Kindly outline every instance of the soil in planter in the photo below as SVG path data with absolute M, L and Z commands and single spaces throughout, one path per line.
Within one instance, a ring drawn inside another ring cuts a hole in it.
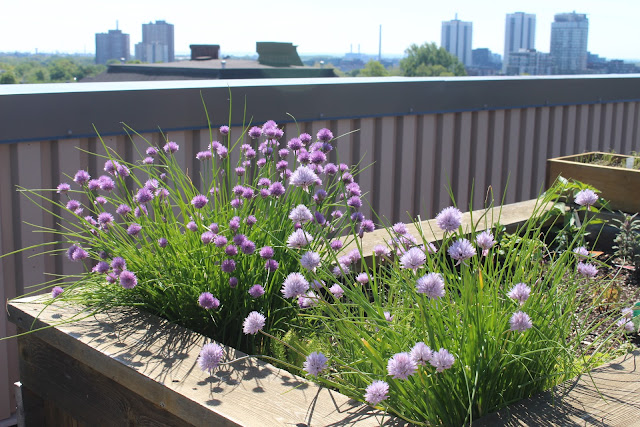
M 626 168 L 626 157 L 622 157 L 614 153 L 609 154 L 594 154 L 584 155 L 577 158 L 576 157 L 576 161 L 581 163 L 598 165 L 603 166 Z M 635 157 L 632 169 L 640 170 L 640 157 Z M 632 152 L 629 156 L 637 156 L 637 152 Z

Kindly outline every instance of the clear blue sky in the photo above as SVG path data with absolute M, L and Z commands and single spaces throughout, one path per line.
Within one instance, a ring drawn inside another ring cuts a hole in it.
M 222 53 L 254 53 L 256 41 L 283 41 L 296 43 L 299 54 L 328 53 L 342 54 L 360 48 L 362 53 L 378 54 L 378 25 L 382 25 L 382 55 L 401 54 L 411 43 L 440 42 L 441 21 L 452 19 L 457 12 L 460 20 L 473 21 L 473 48 L 486 47 L 503 55 L 505 14 L 520 11 L 537 14 L 536 49 L 549 52 L 550 27 L 555 13 L 574 11 L 587 14 L 589 19 L 589 51 L 609 58 L 640 59 L 640 0 L 538 0 L 525 2 L 517 0 L 408 0 L 400 1 L 378 0 L 275 0 L 267 1 L 245 0 L 227 1 L 185 0 L 181 2 L 164 0 L 69 0 L 65 1 L 37 0 L 4 0 L 0 17 L 0 51 L 80 52 L 94 53 L 95 49 L 95 33 L 114 29 L 118 19 L 119 28 L 130 35 L 132 52 L 134 44 L 141 40 L 141 24 L 161 19 L 175 25 L 175 52 L 187 54 L 189 44 L 198 43 L 220 44 Z

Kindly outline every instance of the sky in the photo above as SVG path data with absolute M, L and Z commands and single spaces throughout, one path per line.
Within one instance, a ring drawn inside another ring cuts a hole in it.
M 454 19 L 456 12 L 460 20 L 473 22 L 473 48 L 485 47 L 502 55 L 504 48 L 505 17 L 507 13 L 522 12 L 536 14 L 536 50 L 549 52 L 551 22 L 554 14 L 574 11 L 587 14 L 589 21 L 588 51 L 610 59 L 640 59 L 640 0 L 537 0 L 533 1 L 507 0 L 403 0 L 399 1 L 381 0 L 273 0 L 269 1 L 241 0 L 220 2 L 215 0 L 153 0 L 15 0 L 0 0 L 0 52 L 26 52 L 95 53 L 95 34 L 118 28 L 130 35 L 132 54 L 135 43 L 141 42 L 141 24 L 162 19 L 174 25 L 176 53 L 189 53 L 189 44 L 220 44 L 222 54 L 255 53 L 255 41 L 291 42 L 298 46 L 299 54 L 343 54 L 351 51 L 372 54 L 378 54 L 379 26 L 382 25 L 382 55 L 400 55 L 413 43 L 434 42 L 440 44 L 441 22 Z

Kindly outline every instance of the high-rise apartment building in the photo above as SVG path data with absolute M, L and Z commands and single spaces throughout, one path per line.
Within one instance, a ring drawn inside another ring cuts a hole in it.
M 129 34 L 122 33 L 122 31 L 118 29 L 114 30 L 109 30 L 108 33 L 96 33 L 95 37 L 96 43 L 96 64 L 105 64 L 112 59 L 122 60 L 126 61 L 130 59 L 130 41 Z
M 467 67 L 472 66 L 472 22 L 466 22 L 458 20 L 456 14 L 456 19 L 442 22 L 441 42 L 441 46 L 454 55 Z
M 535 14 L 527 14 L 520 11 L 515 13 L 506 15 L 505 38 L 505 44 L 503 62 L 503 71 L 506 71 L 509 64 L 509 54 L 512 52 L 518 52 L 522 49 L 527 50 L 535 50 L 535 36 L 536 18 Z
M 574 12 L 557 14 L 553 23 L 552 22 L 550 53 L 554 61 L 556 74 L 574 74 L 584 72 L 587 67 L 588 20 L 585 14 L 578 14 Z
M 174 43 L 174 26 L 163 21 L 157 21 L 154 23 L 142 24 L 142 42 L 135 44 L 135 54 L 136 58 L 144 62 L 154 63 L 159 62 L 175 62 Z

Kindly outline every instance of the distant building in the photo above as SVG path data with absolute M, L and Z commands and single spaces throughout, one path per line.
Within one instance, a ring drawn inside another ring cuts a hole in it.
M 586 72 L 587 66 L 587 51 L 588 29 L 588 20 L 585 14 L 579 14 L 573 13 L 566 13 L 556 14 L 554 22 L 552 23 L 550 53 L 555 63 L 555 74 L 573 74 Z
M 467 67 L 472 66 L 472 22 L 466 22 L 458 20 L 456 15 L 456 19 L 442 22 L 441 42 L 441 46 L 454 55 Z
M 526 14 L 522 12 L 515 13 L 506 15 L 505 36 L 505 44 L 503 62 L 503 71 L 506 71 L 510 52 L 517 52 L 521 49 L 531 50 L 535 49 L 535 36 L 536 18 L 535 14 Z
M 206 44 L 208 45 L 200 45 L 192 44 L 190 46 L 191 56 L 191 60 L 200 60 L 219 59 L 220 45 Z
M 259 56 L 257 61 L 261 64 L 276 67 L 303 66 L 303 64 L 297 52 L 297 47 L 291 43 L 277 42 L 256 42 L 256 50 Z
M 95 35 L 96 45 L 96 64 L 106 64 L 108 61 L 113 59 L 126 61 L 130 59 L 130 41 L 129 34 L 122 33 L 122 31 L 118 29 L 114 30 L 109 30 L 108 33 L 98 33 Z
M 142 24 L 142 42 L 135 45 L 135 54 L 136 58 L 144 62 L 154 63 L 161 62 L 175 62 L 174 35 L 174 26 L 161 20 L 154 23 Z
M 516 52 L 510 52 L 509 57 L 509 61 L 506 67 L 506 75 L 548 75 L 552 74 L 553 68 L 553 60 L 549 53 L 538 52 L 534 49 L 521 49 Z
M 496 75 L 502 70 L 502 63 L 501 56 L 492 52 L 489 48 L 485 48 L 472 49 L 472 67 L 466 67 L 468 75 L 475 76 L 487 76 Z

